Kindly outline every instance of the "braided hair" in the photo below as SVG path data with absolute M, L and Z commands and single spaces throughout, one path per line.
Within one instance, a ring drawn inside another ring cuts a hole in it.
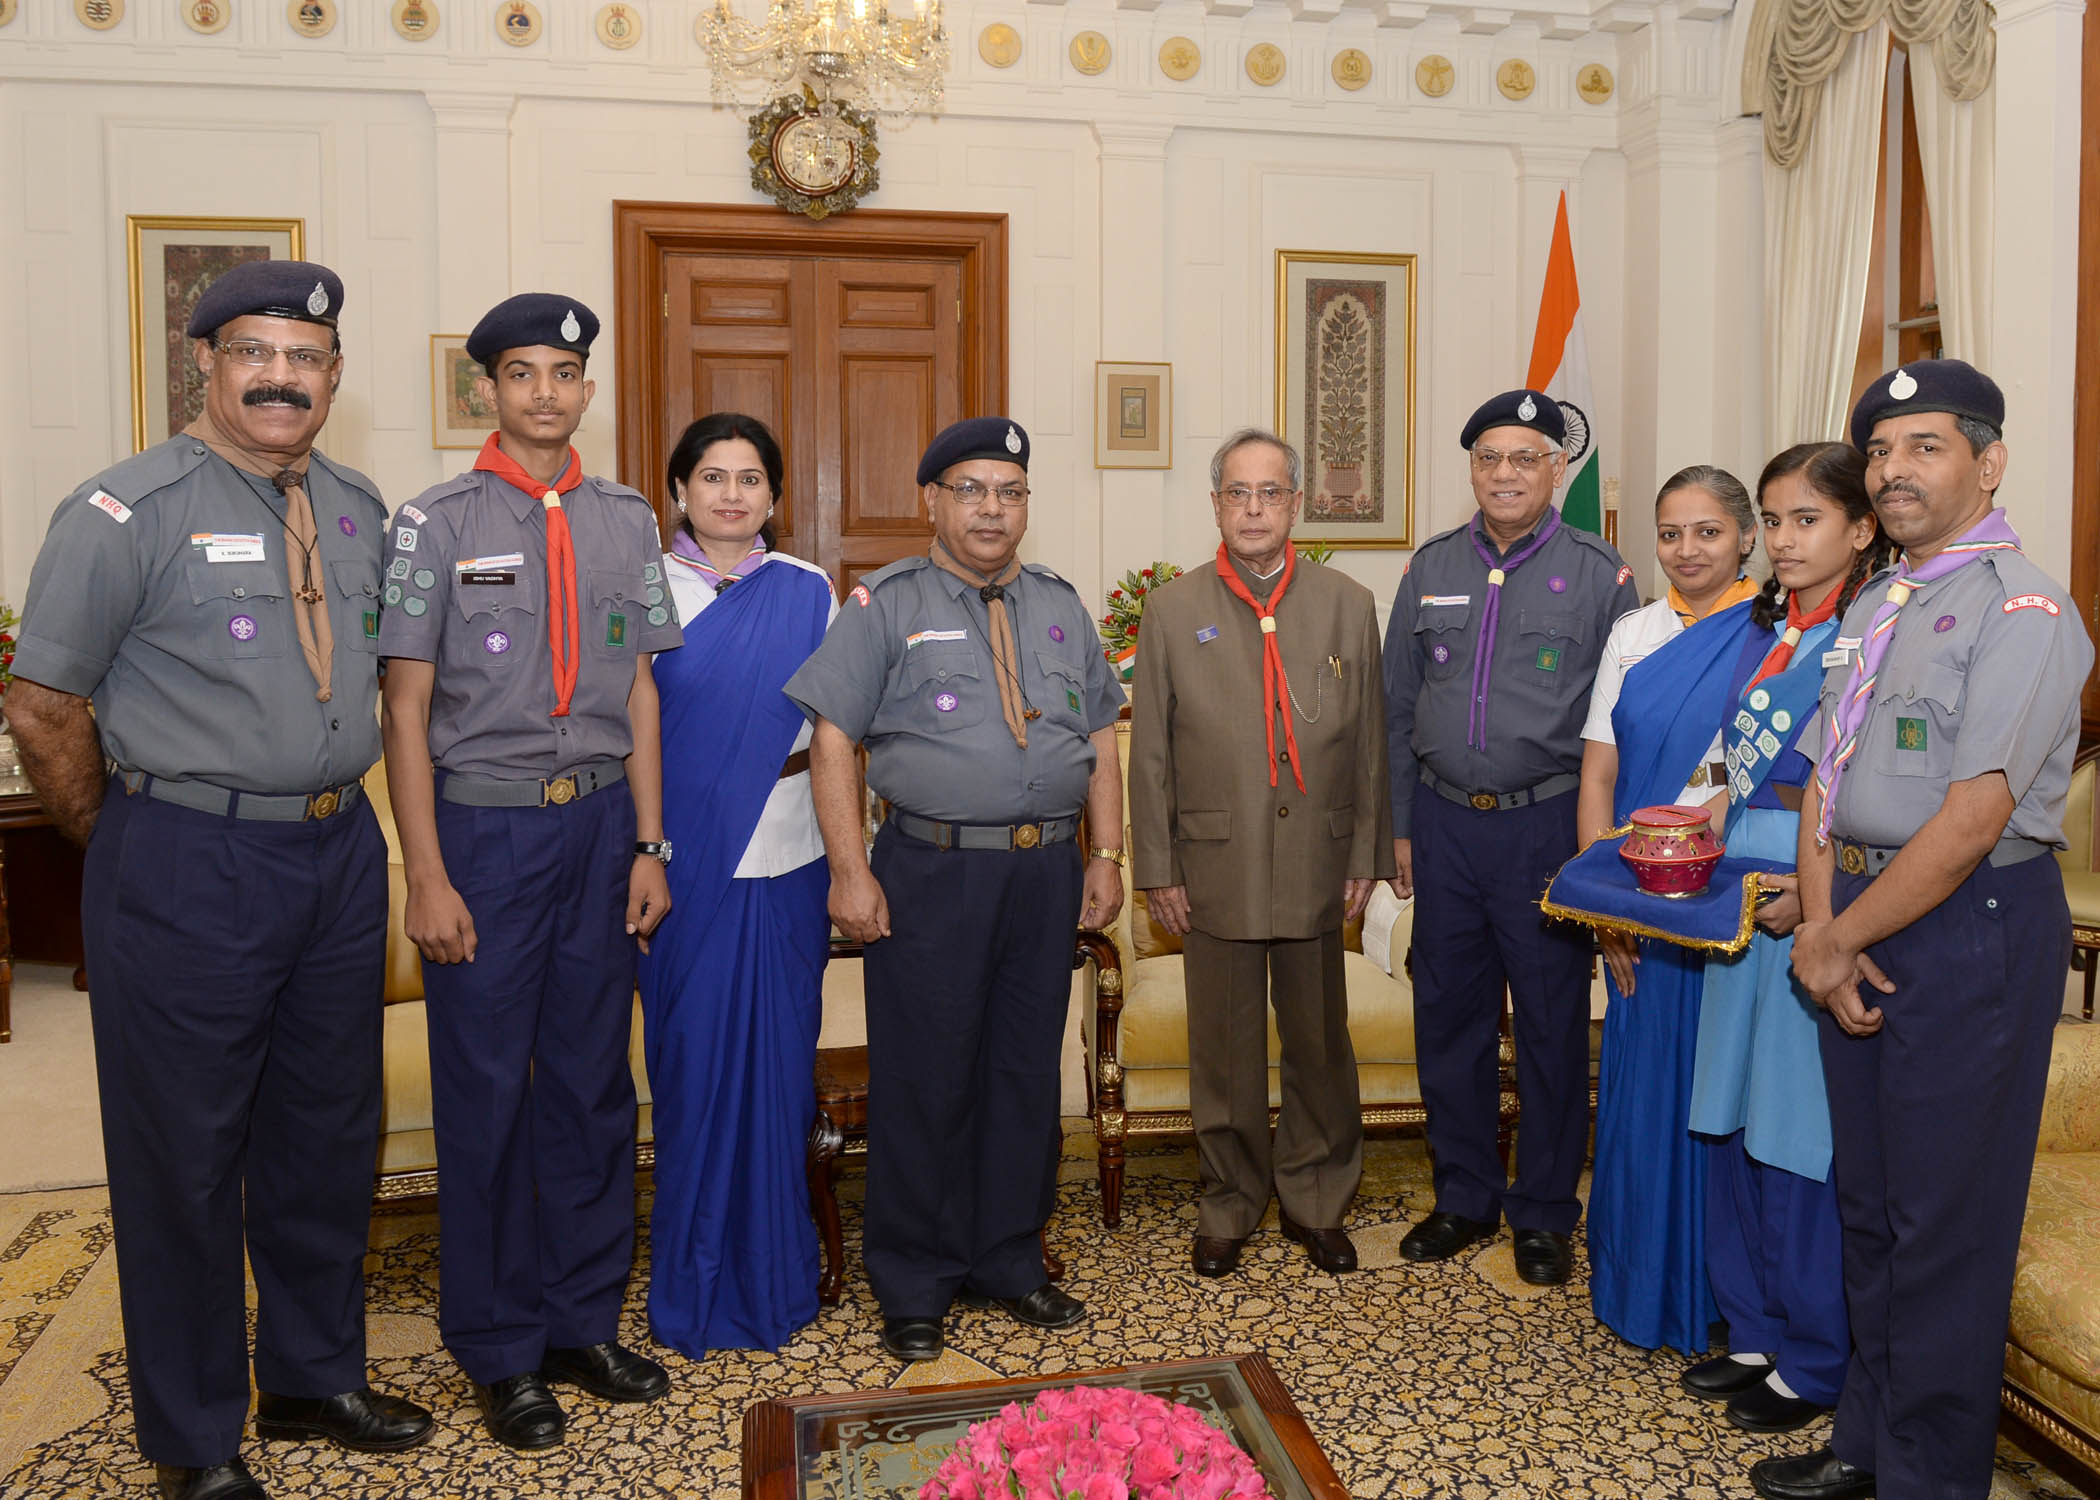
M 1760 502 L 1770 484 L 1796 473 L 1817 496 L 1841 508 L 1848 523 L 1866 519 L 1876 522 L 1873 538 L 1855 556 L 1841 588 L 1835 614 L 1841 617 L 1865 584 L 1893 557 L 1894 546 L 1880 529 L 1865 483 L 1866 455 L 1849 444 L 1828 441 L 1797 444 L 1772 457 L 1760 474 L 1757 487 Z M 1775 575 L 1767 580 L 1752 602 L 1752 621 L 1759 630 L 1768 630 L 1785 615 L 1786 592 Z

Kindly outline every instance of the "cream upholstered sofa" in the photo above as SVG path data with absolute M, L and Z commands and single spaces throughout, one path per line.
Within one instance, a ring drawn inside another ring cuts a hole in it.
M 2100 771 L 2100 745 L 2089 746 L 2080 757 L 2070 785 L 2064 825 L 2069 847 L 2058 855 L 2073 921 L 2074 964 L 2083 971 L 2083 1016 L 2090 1021 L 2094 1015 L 2096 978 L 2100 978 L 2100 869 L 2096 869 L 2096 855 L 2100 855 L 2100 808 L 2096 808 L 2095 789 L 2096 771 Z
M 1093 1003 L 1085 1013 L 1083 1038 L 1090 1064 L 1090 1108 L 1098 1149 L 1102 1215 L 1107 1227 L 1118 1226 L 1127 1146 L 1130 1140 L 1191 1134 L 1186 1001 L 1179 943 L 1160 930 L 1136 898 L 1128 868 L 1124 869 L 1125 901 L 1115 924 L 1104 933 L 1080 937 L 1092 961 Z M 1416 1072 L 1412 986 L 1403 968 L 1412 926 L 1412 902 L 1405 904 L 1390 930 L 1391 974 L 1365 954 L 1360 926 L 1348 930 L 1344 963 L 1353 1047 L 1357 1057 L 1363 1119 L 1367 1128 L 1417 1126 L 1426 1119 Z M 1272 1120 L 1280 1105 L 1279 1044 L 1272 1017 L 1268 1038 L 1269 1096 Z M 1505 1141 L 1517 1109 L 1505 1042 L 1501 1114 Z M 1117 743 L 1127 787 L 1129 722 L 1118 724 Z

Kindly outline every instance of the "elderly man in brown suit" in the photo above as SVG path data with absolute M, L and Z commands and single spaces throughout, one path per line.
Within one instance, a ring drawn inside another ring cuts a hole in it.
M 1330 1273 L 1356 1269 L 1355 1248 L 1339 1225 L 1361 1177 L 1362 1133 L 1356 1065 L 1348 1029 L 1341 927 L 1362 913 L 1376 881 L 1393 873 L 1379 640 L 1373 595 L 1337 570 L 1298 561 L 1289 538 L 1302 501 L 1299 454 L 1274 434 L 1249 428 L 1230 436 L 1212 459 L 1213 506 L 1223 541 L 1215 559 L 1161 589 L 1148 600 L 1137 658 L 1129 782 L 1135 880 L 1160 926 L 1184 938 L 1192 1111 L 1204 1183 L 1192 1258 L 1199 1274 L 1228 1275 L 1266 1209 L 1273 1183 L 1284 1232 Z M 1273 1003 L 1281 1046 L 1282 1113 L 1270 1141 L 1265 1011 Z

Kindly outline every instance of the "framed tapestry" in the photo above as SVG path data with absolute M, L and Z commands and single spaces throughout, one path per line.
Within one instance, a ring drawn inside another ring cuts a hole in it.
M 1172 365 L 1165 363 L 1096 361 L 1095 467 L 1100 468 L 1170 468 L 1172 463 Z
M 259 219 L 131 215 L 126 218 L 134 449 L 143 450 L 187 426 L 201 408 L 205 383 L 195 364 L 185 326 L 200 294 L 221 274 L 244 261 L 304 258 L 304 219 Z
M 480 394 L 476 382 L 486 371 L 466 353 L 466 334 L 430 336 L 433 447 L 440 449 L 479 449 L 498 424 L 494 404 Z
M 1281 250 L 1276 262 L 1276 430 L 1298 449 L 1304 461 L 1304 502 L 1294 540 L 1340 547 L 1412 548 L 1417 256 Z

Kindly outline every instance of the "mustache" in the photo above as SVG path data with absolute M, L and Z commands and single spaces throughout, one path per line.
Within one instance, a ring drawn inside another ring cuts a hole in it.
M 1892 494 L 1900 493 L 1922 501 L 1924 497 L 1922 493 L 1914 484 L 1899 480 L 1886 482 L 1875 494 L 1874 499 L 1878 501 L 1883 500 Z
M 304 390 L 294 385 L 265 385 L 255 386 L 243 393 L 242 402 L 243 406 L 256 406 L 268 404 L 284 404 L 307 410 L 312 408 L 311 396 Z

